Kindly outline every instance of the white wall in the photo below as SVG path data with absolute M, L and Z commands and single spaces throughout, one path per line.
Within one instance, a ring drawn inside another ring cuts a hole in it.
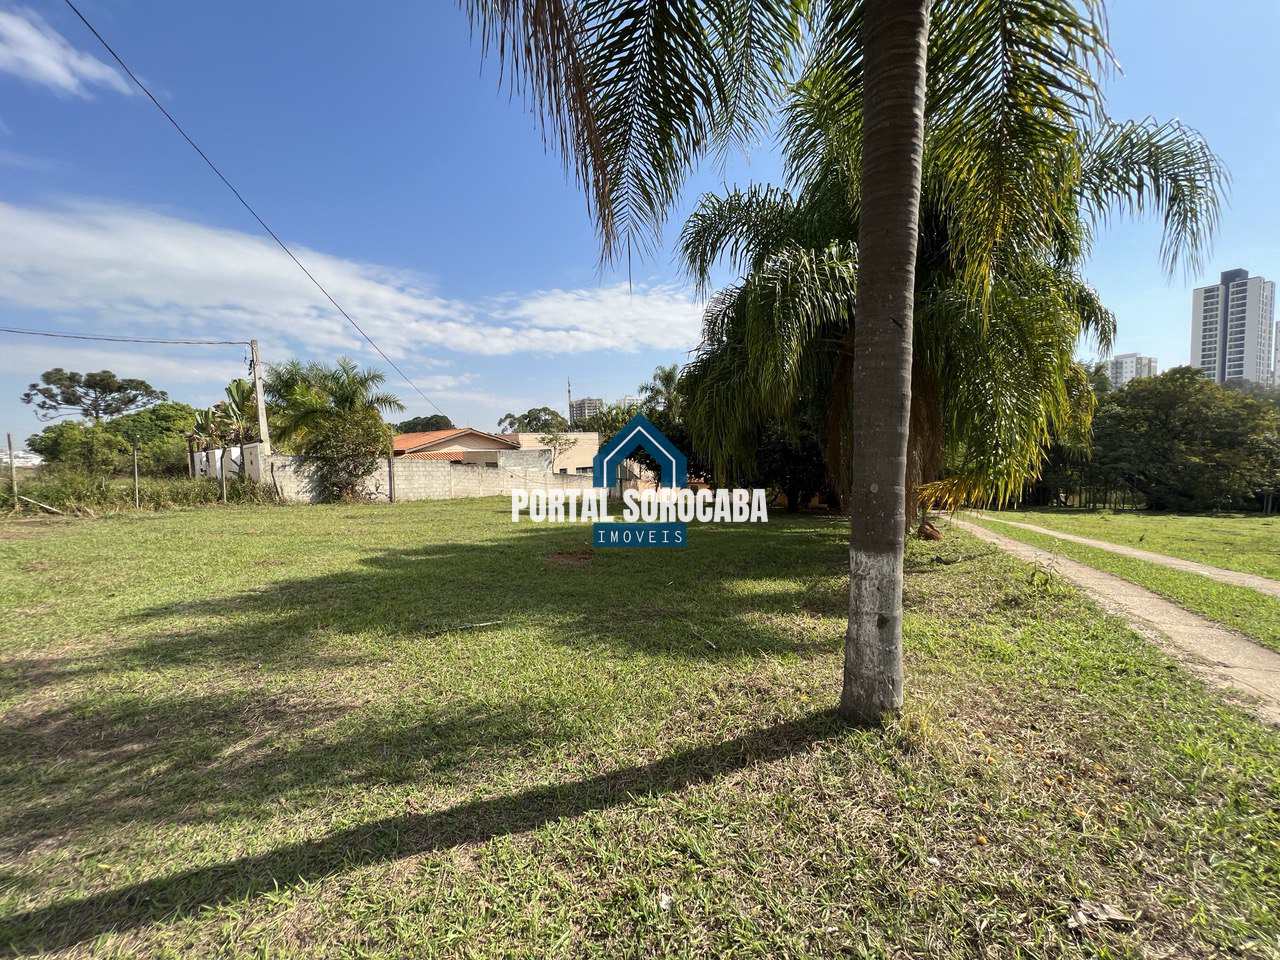
M 386 501 L 393 497 L 396 502 L 435 499 L 451 499 L 509 494 L 513 488 L 547 488 L 586 489 L 591 487 L 591 476 L 553 474 L 540 466 L 531 466 L 515 457 L 512 463 L 494 467 L 481 464 L 395 459 L 389 463 L 385 458 L 365 482 L 365 490 L 370 499 Z M 278 455 L 263 458 L 258 455 L 257 444 L 246 446 L 246 460 L 251 478 L 276 490 L 283 499 L 298 502 L 315 502 L 315 493 L 310 490 L 307 470 L 300 458 Z

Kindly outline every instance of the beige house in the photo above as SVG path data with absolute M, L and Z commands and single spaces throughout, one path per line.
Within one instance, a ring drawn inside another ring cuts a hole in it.
M 555 460 L 550 465 L 552 472 L 566 474 L 592 474 L 593 460 L 599 448 L 599 434 L 594 432 L 567 432 L 560 434 L 567 442 L 572 440 L 572 445 L 558 452 L 550 451 L 540 438 L 547 434 L 522 432 L 502 435 L 516 439 L 523 450 L 547 450 Z
M 459 463 L 481 463 L 497 467 L 501 454 L 522 449 L 511 435 L 504 436 L 485 433 L 468 427 L 446 430 L 399 434 L 394 438 L 393 445 L 394 456 L 408 460 L 435 460 Z
M 569 445 L 555 452 L 540 440 L 546 432 L 491 434 L 468 427 L 446 430 L 399 434 L 394 439 L 394 456 L 408 460 L 433 460 L 457 463 L 480 463 L 495 467 L 501 462 L 509 464 L 537 460 L 553 473 L 591 475 L 594 458 L 600 446 L 598 433 L 561 433 Z
M 537 467 L 561 475 L 592 476 L 593 462 L 599 448 L 599 434 L 595 432 L 565 432 L 560 435 L 570 444 L 557 452 L 542 441 L 545 432 L 491 434 L 468 427 L 447 430 L 398 434 L 393 443 L 395 458 L 410 461 L 444 461 L 462 464 L 481 464 L 492 467 L 525 468 Z M 632 459 L 619 464 L 622 481 L 643 485 L 657 482 L 646 469 Z

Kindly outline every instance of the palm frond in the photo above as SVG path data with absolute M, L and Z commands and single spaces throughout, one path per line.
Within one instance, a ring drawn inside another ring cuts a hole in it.
M 1061 0 L 940 0 L 932 18 L 937 27 L 931 39 L 928 103 L 928 140 L 923 188 L 933 205 L 947 213 L 952 259 L 966 286 L 985 306 L 1002 259 L 1015 259 L 1053 250 L 1064 229 L 1073 227 L 1068 201 L 1079 126 L 1101 106 L 1098 78 L 1111 59 L 1100 4 Z
M 705 295 L 715 263 L 725 259 L 738 273 L 746 273 L 762 265 L 764 258 L 780 247 L 794 240 L 795 203 L 787 192 L 776 187 L 753 185 L 744 190 L 733 190 L 724 195 L 704 194 L 686 222 L 681 234 L 680 251 L 685 268 L 696 283 L 699 291 Z
M 1089 131 L 1083 147 L 1079 192 L 1081 205 L 1094 222 L 1103 222 L 1116 213 L 1135 216 L 1159 215 L 1164 225 L 1160 254 L 1162 265 L 1171 274 L 1177 270 L 1194 271 L 1201 266 L 1219 222 L 1222 199 L 1230 185 L 1229 173 L 1198 132 L 1175 120 L 1161 123 L 1151 119 L 1118 123 L 1102 117 Z
M 649 251 L 693 164 L 718 147 L 757 136 L 783 86 L 801 37 L 807 0 L 597 0 L 581 4 L 558 0 L 462 0 L 487 52 L 495 53 L 510 73 L 512 88 L 524 94 L 577 180 L 585 186 L 600 235 L 605 263 L 633 247 Z

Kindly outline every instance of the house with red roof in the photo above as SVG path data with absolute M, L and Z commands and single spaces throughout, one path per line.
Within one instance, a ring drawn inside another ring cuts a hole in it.
M 393 442 L 394 456 L 408 461 L 419 460 L 433 460 L 457 463 L 478 463 L 493 466 L 498 466 L 500 454 L 521 450 L 521 445 L 515 436 L 490 434 L 468 427 L 456 429 L 397 434 Z

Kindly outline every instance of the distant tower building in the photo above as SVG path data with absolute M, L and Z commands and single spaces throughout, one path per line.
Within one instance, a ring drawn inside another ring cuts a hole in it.
M 588 397 L 569 401 L 570 424 L 580 422 L 601 412 L 604 406 L 603 400 L 599 398 L 592 398 Z
M 641 396 L 636 395 L 626 395 L 620 399 L 619 404 L 624 407 L 637 407 L 641 405 L 643 401 Z
M 1111 360 L 1108 367 L 1108 377 L 1113 388 L 1120 389 L 1133 379 L 1156 376 L 1158 372 L 1158 364 L 1156 358 L 1144 356 L 1136 353 L 1127 353 L 1114 356 Z
M 1234 269 L 1222 273 L 1218 284 L 1194 289 L 1193 296 L 1190 363 L 1219 384 L 1241 380 L 1268 386 L 1275 384 L 1276 346 L 1277 335 L 1274 311 L 1275 283 L 1258 276 L 1250 277 L 1246 269 Z

